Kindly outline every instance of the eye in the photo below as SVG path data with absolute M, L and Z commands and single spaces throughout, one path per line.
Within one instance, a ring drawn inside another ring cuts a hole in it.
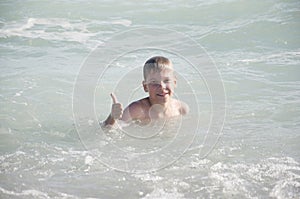
M 168 79 L 164 80 L 164 83 L 171 83 L 173 81 L 171 79 Z
M 158 84 L 158 82 L 154 80 L 150 81 L 150 84 Z

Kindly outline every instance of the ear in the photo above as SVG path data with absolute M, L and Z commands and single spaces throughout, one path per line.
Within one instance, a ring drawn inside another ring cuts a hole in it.
M 177 77 L 175 71 L 174 74 L 174 82 L 173 82 L 174 84 L 174 88 L 178 87 L 177 86 Z
M 143 81 L 142 84 L 145 92 L 148 92 L 148 88 L 147 85 L 145 81 Z

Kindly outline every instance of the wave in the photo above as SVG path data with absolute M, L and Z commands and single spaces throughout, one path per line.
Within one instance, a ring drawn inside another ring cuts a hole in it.
M 89 43 L 92 48 L 103 43 L 103 37 L 99 40 L 99 35 L 101 36 L 107 32 L 112 31 L 113 27 L 117 26 L 121 26 L 128 27 L 132 25 L 132 21 L 125 19 L 114 19 L 109 21 L 87 20 L 72 20 L 61 18 L 28 18 L 27 20 L 17 21 L 12 21 L 7 23 L 1 22 L 4 24 L 0 32 L 0 38 L 22 37 L 32 39 L 40 39 L 52 41 L 77 42 L 83 44 Z

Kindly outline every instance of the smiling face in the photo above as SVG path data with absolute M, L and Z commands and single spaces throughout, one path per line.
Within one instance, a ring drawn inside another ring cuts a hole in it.
M 167 68 L 160 71 L 151 71 L 147 74 L 146 78 L 143 82 L 144 91 L 149 92 L 149 97 L 151 104 L 160 104 L 162 105 L 168 103 L 170 99 L 174 92 L 174 89 L 176 85 L 176 79 L 174 75 L 173 70 Z

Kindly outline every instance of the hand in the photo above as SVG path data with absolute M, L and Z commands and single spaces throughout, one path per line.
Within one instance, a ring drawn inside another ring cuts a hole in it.
M 118 103 L 116 96 L 112 93 L 110 94 L 113 101 L 111 112 L 111 117 L 116 120 L 116 119 L 120 119 L 122 117 L 123 111 L 123 107 L 121 103 Z

